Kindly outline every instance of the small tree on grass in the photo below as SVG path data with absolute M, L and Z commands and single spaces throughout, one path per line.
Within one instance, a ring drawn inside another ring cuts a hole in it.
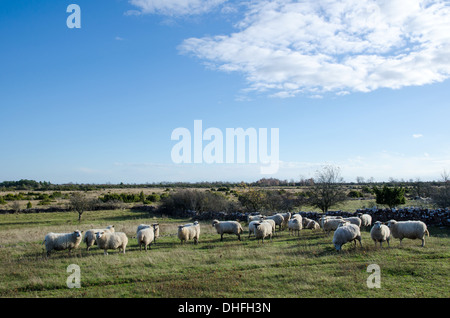
M 331 206 L 335 205 L 347 200 L 344 190 L 342 188 L 343 179 L 340 174 L 340 168 L 332 166 L 326 166 L 321 170 L 316 172 L 316 177 L 314 180 L 314 184 L 309 192 L 309 201 L 311 205 L 321 209 L 325 214 Z
M 70 209 L 77 212 L 79 216 L 78 218 L 79 222 L 83 213 L 88 210 L 91 209 L 92 204 L 92 200 L 88 199 L 84 194 L 77 192 L 73 193 L 69 199 L 69 203 Z
M 406 200 L 404 194 L 405 196 L 405 189 L 402 187 L 397 187 L 397 186 L 393 188 L 387 187 L 386 185 L 381 189 L 377 188 L 379 187 L 375 187 L 373 188 L 375 195 L 376 193 L 376 203 L 386 205 L 391 209 L 396 206 L 403 204 L 405 204 Z

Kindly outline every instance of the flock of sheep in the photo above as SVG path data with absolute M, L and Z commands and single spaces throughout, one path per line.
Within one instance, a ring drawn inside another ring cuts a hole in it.
M 277 226 L 279 231 L 287 228 L 292 235 L 299 234 L 301 229 L 309 229 L 316 230 L 321 228 L 327 233 L 334 231 L 332 242 L 336 250 L 340 251 L 343 245 L 353 241 L 355 245 L 357 240 L 362 247 L 360 228 L 372 226 L 372 219 L 370 215 L 361 213 L 357 216 L 345 218 L 341 216 L 322 216 L 318 222 L 309 218 L 303 217 L 299 214 L 288 213 L 278 213 L 271 216 L 253 215 L 248 216 L 248 227 L 249 239 L 253 233 L 257 241 L 261 240 L 264 244 L 264 239 L 271 239 L 276 233 Z M 86 232 L 83 239 L 82 231 L 77 230 L 71 233 L 48 233 L 45 237 L 44 242 L 48 258 L 52 251 L 68 250 L 70 254 L 73 249 L 78 248 L 81 242 L 85 241 L 87 252 L 94 244 L 103 249 L 106 256 L 108 250 L 118 250 L 125 254 L 128 238 L 124 232 L 115 232 L 114 225 L 101 229 L 91 229 Z M 383 241 L 389 243 L 391 236 L 400 240 L 400 246 L 403 238 L 416 239 L 421 239 L 423 248 L 425 241 L 425 235 L 429 235 L 426 224 L 421 221 L 399 221 L 391 220 L 384 223 L 379 221 L 375 222 L 370 231 L 370 235 L 376 246 L 378 241 L 381 248 Z M 141 251 L 143 246 L 145 250 L 160 236 L 158 223 L 138 225 L 135 237 Z M 212 225 L 223 241 L 223 234 L 235 234 L 240 241 L 244 231 L 242 225 L 237 221 L 225 221 L 213 220 Z M 200 224 L 197 221 L 178 226 L 177 235 L 182 244 L 191 240 L 198 244 L 200 236 Z

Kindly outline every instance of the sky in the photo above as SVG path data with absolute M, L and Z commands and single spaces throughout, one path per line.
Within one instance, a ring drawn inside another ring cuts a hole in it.
M 277 178 L 297 181 L 303 178 L 310 178 L 325 165 L 338 166 L 345 181 L 355 182 L 357 177 L 378 181 L 397 180 L 439 180 L 443 170 L 450 171 L 450 0 L 303 0 L 249 1 L 215 0 L 39 0 L 0 0 L 0 19 L 0 181 L 27 179 L 57 183 L 110 183 L 197 182 L 208 181 L 251 182 L 264 178 Z M 227 149 L 226 129 L 256 130 L 258 143 L 255 162 L 251 161 L 250 138 L 245 160 L 207 162 L 205 153 L 212 148 L 225 159 L 227 151 L 238 147 Z M 268 165 L 261 155 L 261 144 L 266 144 L 276 161 L 276 169 L 264 174 L 261 168 Z M 193 160 L 177 163 L 173 156 L 174 146 L 189 145 Z M 277 148 L 262 138 L 260 132 L 278 130 Z M 191 135 L 172 139 L 176 128 L 182 128 Z M 201 164 L 193 162 L 194 153 L 203 155 Z M 70 4 L 78 4 L 79 12 L 68 10 Z M 74 21 L 80 21 L 80 28 L 69 28 Z M 200 120 L 202 125 L 199 135 L 195 124 Z M 214 132 L 213 138 L 207 140 L 205 132 Z

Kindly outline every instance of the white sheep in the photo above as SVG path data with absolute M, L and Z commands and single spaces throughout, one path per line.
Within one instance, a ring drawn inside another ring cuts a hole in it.
M 340 216 L 328 216 L 324 215 L 320 218 L 319 223 L 321 228 L 324 228 L 324 224 L 327 220 L 336 219 L 342 219 L 342 217 Z
M 264 244 L 264 240 L 267 236 L 268 237 L 272 240 L 273 229 L 272 225 L 268 222 L 263 221 L 256 224 L 255 229 L 255 236 L 259 243 L 260 238 L 261 239 L 263 244 Z
M 367 214 L 358 213 L 358 217 L 360 218 L 362 222 L 361 221 L 361 226 L 366 227 L 367 227 L 371 226 L 372 222 L 372 218 L 371 215 Z
M 268 216 L 264 219 L 271 219 L 275 221 L 275 224 L 279 226 L 279 230 L 283 229 L 282 228 L 282 224 L 284 223 L 284 218 L 281 214 L 277 213 L 277 214 L 270 216 Z
M 349 223 L 349 222 L 342 219 L 334 218 L 328 218 L 323 221 L 323 229 L 327 234 L 331 231 L 335 231 L 341 224 L 345 223 Z
M 51 232 L 46 235 L 43 242 L 45 246 L 48 258 L 50 255 L 51 251 L 55 250 L 56 251 L 64 250 L 68 249 L 70 256 L 72 250 L 78 247 L 82 240 L 82 231 L 77 230 L 71 233 L 55 233 Z
M 177 234 L 182 244 L 192 239 L 194 240 L 194 244 L 198 244 L 199 239 L 200 235 L 200 225 L 197 220 L 193 223 L 191 223 L 183 225 L 179 225 Z
M 96 233 L 96 241 L 99 248 L 104 250 L 104 255 L 108 255 L 107 250 L 110 249 L 117 249 L 122 250 L 122 253 L 125 254 L 126 247 L 128 243 L 128 238 L 125 233 L 121 232 L 116 232 L 112 233 L 108 231 L 101 231 Z
M 264 216 L 260 214 L 258 215 L 249 215 L 247 218 L 248 223 L 252 222 L 253 221 L 260 221 L 265 218 L 264 217 Z
M 215 229 L 216 229 L 217 233 L 221 235 L 221 241 L 223 241 L 223 234 L 233 234 L 237 235 L 239 241 L 241 240 L 240 236 L 243 232 L 243 229 L 240 223 L 236 221 L 223 221 L 213 220 L 212 225 Z
M 252 222 L 251 220 L 248 226 L 248 231 L 249 233 L 248 238 L 250 238 L 251 234 L 254 234 L 255 230 L 256 224 L 258 224 L 262 221 L 260 220 L 253 220 Z
M 320 227 L 319 223 L 314 220 L 309 220 L 307 224 L 305 224 L 307 225 L 303 227 L 306 229 L 311 229 L 313 230 L 320 229 Z
M 299 214 L 293 214 L 291 217 L 291 219 L 295 218 L 299 220 L 302 224 L 303 227 L 303 217 Z
M 346 217 L 348 218 L 343 218 L 343 220 L 350 222 L 352 224 L 354 224 L 358 226 L 359 227 L 361 227 L 362 222 L 360 218 L 358 217 Z
M 382 242 L 386 241 L 389 247 L 390 235 L 390 229 L 380 221 L 376 221 L 373 226 L 370 232 L 371 237 L 374 242 L 376 247 L 378 241 L 380 244 L 380 248 L 382 248 Z
M 269 223 L 272 227 L 272 232 L 274 236 L 275 233 L 276 225 L 274 220 L 272 219 L 265 219 L 261 222 L 264 222 Z
M 154 223 L 150 225 L 146 224 L 140 224 L 137 228 L 136 234 L 141 230 L 145 228 L 147 228 L 152 227 L 154 232 L 154 238 L 153 243 L 156 244 L 156 239 L 159 237 L 160 233 L 159 229 L 159 225 L 158 223 Z
M 334 245 L 337 251 L 341 251 L 342 245 L 348 242 L 354 241 L 356 248 L 356 240 L 358 240 L 362 248 L 361 237 L 360 228 L 356 225 L 347 223 L 347 224 L 339 226 L 334 233 L 334 234 L 332 242 Z
M 84 241 L 85 242 L 87 247 L 87 251 L 89 251 L 91 246 L 96 245 L 96 232 L 105 231 L 115 232 L 115 230 L 114 225 L 110 225 L 103 229 L 93 229 L 87 230 L 85 234 Z
M 137 240 L 140 250 L 142 250 L 142 245 L 144 245 L 145 251 L 147 251 L 147 247 L 148 245 L 150 249 L 151 247 L 151 243 L 154 242 L 155 234 L 154 229 L 151 225 L 151 227 L 145 227 L 138 231 L 137 236 Z
M 291 218 L 291 215 L 293 215 L 289 212 L 287 212 L 280 215 L 284 216 L 283 217 L 282 228 L 284 229 L 288 227 L 288 223 Z
M 293 235 L 296 231 L 298 236 L 300 235 L 300 231 L 303 227 L 302 226 L 302 221 L 297 218 L 291 218 L 288 223 L 288 227 L 290 234 L 292 234 Z
M 400 239 L 400 246 L 401 246 L 403 238 L 416 239 L 422 239 L 422 247 L 424 247 L 425 241 L 425 235 L 429 235 L 426 224 L 421 221 L 401 221 L 391 220 L 387 222 L 387 223 L 390 230 L 394 238 Z

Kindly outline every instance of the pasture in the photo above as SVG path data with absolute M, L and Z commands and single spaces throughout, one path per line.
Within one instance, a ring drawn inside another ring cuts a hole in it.
M 367 230 L 362 230 L 362 247 L 345 244 L 341 253 L 336 252 L 332 244 L 332 234 L 327 236 L 323 231 L 302 230 L 299 237 L 289 235 L 288 229 L 277 233 L 273 240 L 261 245 L 252 236 L 249 240 L 247 223 L 241 222 L 244 229 L 243 241 L 238 241 L 235 235 L 224 235 L 223 243 L 209 221 L 201 223 L 200 244 L 194 245 L 191 241 L 182 246 L 176 235 L 178 225 L 191 220 L 152 216 L 147 213 L 127 210 L 84 212 L 82 221 L 78 222 L 76 213 L 64 212 L 29 214 L 0 214 L 0 297 L 120 297 L 187 298 L 192 297 L 225 298 L 292 298 L 407 297 L 450 298 L 450 287 L 448 275 L 450 268 L 450 230 L 446 228 L 429 228 L 430 233 L 424 248 L 420 247 L 420 240 L 404 240 L 401 248 L 398 240 L 392 238 L 390 247 L 375 247 Z M 69 256 L 67 251 L 54 252 L 50 258 L 46 258 L 42 241 L 47 232 L 70 232 L 76 229 L 85 231 L 91 228 L 103 227 L 112 223 L 118 231 L 125 232 L 129 239 L 126 255 L 110 250 L 106 257 L 95 245 L 88 253 L 84 242 Z M 148 252 L 140 251 L 134 238 L 137 224 L 159 222 L 162 235 Z M 369 275 L 366 268 L 371 264 L 379 264 L 381 272 L 381 288 L 368 288 L 366 283 Z M 81 288 L 67 288 L 68 275 L 67 267 L 71 264 L 79 265 L 81 272 Z

